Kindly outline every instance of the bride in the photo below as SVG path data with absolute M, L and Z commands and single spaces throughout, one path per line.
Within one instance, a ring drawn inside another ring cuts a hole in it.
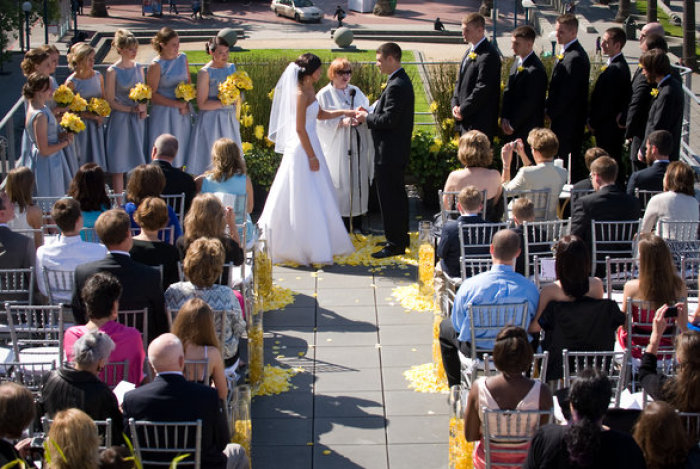
M 342 110 L 326 111 L 320 108 L 315 98 L 314 84 L 319 80 L 321 73 L 321 61 L 315 54 L 305 53 L 288 66 L 275 87 L 269 127 L 269 138 L 275 142 L 275 151 L 284 155 L 272 185 L 259 222 L 271 235 L 270 249 L 273 262 L 291 262 L 299 264 L 332 264 L 334 255 L 350 254 L 354 249 L 341 218 L 335 192 L 316 131 L 316 119 L 331 119 L 341 117 L 355 117 L 355 110 Z

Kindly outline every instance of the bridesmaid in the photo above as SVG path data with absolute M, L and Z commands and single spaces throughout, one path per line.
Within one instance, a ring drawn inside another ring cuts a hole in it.
M 94 48 L 86 43 L 77 43 L 72 47 L 68 57 L 69 66 L 74 72 L 66 79 L 66 85 L 83 98 L 89 102 L 91 98 L 104 98 L 104 83 L 102 75 L 94 69 L 95 53 Z M 104 125 L 104 118 L 86 111 L 79 114 L 86 124 L 86 130 L 76 135 L 75 140 L 75 150 L 79 165 L 72 169 L 73 174 L 78 171 L 79 166 L 88 162 L 94 162 L 103 167 L 106 167 Z
M 75 159 L 73 151 L 73 134 L 58 131 L 58 125 L 55 117 L 46 104 L 51 96 L 50 80 L 48 75 L 34 72 L 28 79 L 23 88 L 23 96 L 28 102 L 27 116 L 25 124 L 31 143 L 31 149 L 28 167 L 34 172 L 38 196 L 61 196 L 65 194 L 72 177 L 68 162 L 71 158 Z
M 168 27 L 163 27 L 152 39 L 151 43 L 158 55 L 152 62 L 147 71 L 147 83 L 152 89 L 152 105 L 148 122 L 148 149 L 152 148 L 156 138 L 162 134 L 169 133 L 177 137 L 179 149 L 172 166 L 179 167 L 184 166 L 184 154 L 189 145 L 190 134 L 192 129 L 191 108 L 189 104 L 175 98 L 175 88 L 180 82 L 191 83 L 188 60 L 185 55 L 179 52 L 179 38 L 176 32 Z
M 22 72 L 25 77 L 29 77 L 33 73 L 38 72 L 46 75 L 50 75 L 52 69 L 50 56 L 48 52 L 42 48 L 36 48 L 27 51 L 20 65 Z M 32 145 L 29 136 L 28 131 L 26 127 L 22 135 L 20 156 L 16 162 L 15 167 L 29 166 L 30 162 L 30 157 Z M 27 114 L 27 110 L 28 104 L 25 100 L 25 117 Z M 52 82 L 52 92 L 56 89 L 53 85 L 55 78 Z M 53 99 L 50 99 L 49 106 L 53 103 Z
M 197 103 L 199 110 L 198 120 L 191 137 L 186 162 L 186 168 L 187 172 L 196 176 L 201 174 L 211 168 L 211 153 L 214 142 L 222 138 L 232 139 L 241 149 L 241 140 L 235 105 L 223 105 L 217 97 L 219 84 L 236 71 L 234 63 L 228 63 L 229 45 L 223 38 L 215 36 L 206 43 L 206 51 L 213 59 L 199 70 L 197 78 Z
M 124 173 L 145 162 L 144 143 L 146 108 L 146 104 L 140 104 L 130 100 L 128 96 L 131 88 L 139 82 L 145 83 L 144 67 L 134 61 L 138 48 L 138 41 L 132 33 L 124 29 L 117 29 L 112 44 L 120 56 L 119 60 L 108 68 L 106 75 L 105 97 L 113 110 L 106 128 L 105 136 L 106 142 L 107 172 L 111 173 L 112 181 L 112 187 L 115 193 L 121 193 L 124 189 Z

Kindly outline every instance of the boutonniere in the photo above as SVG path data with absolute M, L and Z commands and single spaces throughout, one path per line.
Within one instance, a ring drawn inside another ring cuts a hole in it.
M 381 84 L 380 87 L 381 91 L 384 91 L 385 87 L 386 89 L 387 83 L 388 82 L 385 82 Z
M 652 97 L 653 98 L 657 98 L 659 92 L 658 88 L 653 88 L 650 92 L 650 94 Z
M 601 73 L 607 70 L 608 66 L 607 65 L 603 65 L 601 68 Z
M 468 59 L 471 60 L 476 60 L 477 56 L 476 52 L 473 51 L 468 54 Z
M 524 67 L 521 65 L 517 67 L 517 72 L 522 72 L 524 71 Z
M 565 54 L 561 53 L 556 56 L 556 57 L 558 61 L 562 61 L 564 59 L 564 55 Z

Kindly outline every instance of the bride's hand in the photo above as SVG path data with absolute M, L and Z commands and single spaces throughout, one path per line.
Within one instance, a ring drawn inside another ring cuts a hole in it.
M 310 158 L 309 157 L 309 162 L 310 170 L 313 172 L 319 171 L 320 167 L 318 158 L 314 157 Z

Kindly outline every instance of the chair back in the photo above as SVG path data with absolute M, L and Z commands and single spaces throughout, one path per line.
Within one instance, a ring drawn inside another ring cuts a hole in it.
M 541 353 L 535 353 L 533 356 L 533 361 L 529 369 L 528 374 L 530 378 L 538 380 L 544 384 L 546 381 L 545 377 L 549 355 L 548 351 Z M 485 353 L 482 355 L 482 359 L 484 366 L 484 376 L 489 376 L 496 375 L 498 371 L 495 366 L 492 355 Z
M 587 368 L 594 368 L 606 374 L 611 383 L 614 402 L 614 407 L 619 407 L 620 397 L 627 380 L 628 361 L 628 352 L 603 351 L 599 352 L 577 351 L 570 351 L 565 348 L 562 352 L 562 356 L 564 372 L 564 387 L 570 387 L 573 381 L 577 379 L 582 371 Z
M 626 328 L 627 336 L 626 340 L 627 350 L 634 356 L 641 356 L 649 341 L 653 326 L 653 322 L 656 311 L 656 309 L 652 303 L 648 301 L 627 298 L 627 319 Z M 675 322 L 664 329 L 661 340 L 658 346 L 658 355 L 662 355 L 666 358 L 672 355 L 675 350 L 676 327 Z
M 696 257 L 683 257 L 681 260 L 681 275 L 686 285 L 688 298 L 698 298 L 700 287 L 698 283 L 700 276 L 700 258 Z
M 458 218 L 461 215 L 457 206 L 459 191 L 448 191 L 438 190 L 438 196 L 441 209 L 440 213 L 441 221 L 443 226 L 448 221 Z M 487 196 L 487 190 L 482 190 L 482 211 L 481 215 L 484 220 L 486 220 Z
M 185 193 L 183 192 L 179 194 L 161 194 L 159 197 L 165 201 L 167 205 L 171 207 L 177 216 L 179 222 L 182 227 L 184 223 L 185 209 Z M 174 242 L 170 243 L 174 245 Z
M 493 259 L 489 258 L 478 259 L 466 258 L 463 263 L 465 268 L 467 272 L 471 272 L 472 276 L 482 273 L 490 271 L 493 265 Z
M 617 258 L 632 258 L 634 249 L 634 240 L 639 228 L 640 221 L 638 220 L 615 221 L 601 221 L 591 220 L 591 227 L 592 251 L 591 262 L 592 274 L 596 273 L 600 276 L 604 275 L 605 263 L 606 257 Z
M 473 275 L 466 270 L 465 259 L 479 259 L 490 258 L 490 246 L 493 235 L 499 230 L 508 228 L 508 223 L 502 223 L 464 224 L 460 222 L 458 225 L 458 231 L 460 243 L 460 254 L 461 276 L 463 280 Z
M 203 359 L 186 359 L 185 362 L 183 374 L 188 381 L 200 382 L 201 383 L 208 386 L 210 378 L 209 367 L 209 361 L 207 357 Z
M 129 367 L 128 359 L 123 361 L 115 362 L 107 362 L 104 367 L 103 371 L 99 375 L 99 379 L 109 386 L 112 390 L 122 381 L 128 381 Z
M 494 341 L 499 331 L 504 327 L 508 325 L 513 325 L 526 328 L 528 317 L 528 304 L 526 300 L 521 303 L 477 305 L 468 304 L 468 312 L 470 324 L 471 342 L 471 360 L 477 360 L 477 351 L 487 351 L 491 349 L 490 345 L 483 343 L 485 342 L 489 343 Z
M 47 356 L 45 361 L 19 362 L 21 361 L 4 362 L 3 367 L 5 371 L 6 380 L 15 382 L 28 388 L 32 393 L 36 397 L 40 396 L 44 382 L 45 375 L 51 371 L 56 369 L 56 360 L 51 357 Z
M 551 410 L 496 410 L 483 407 L 483 437 L 485 448 L 485 460 L 487 468 L 496 467 L 521 467 L 527 456 L 530 442 L 541 424 L 551 421 L 553 415 Z M 499 460 L 499 456 L 508 458 L 503 461 Z M 513 457 L 514 455 L 523 456 L 520 458 Z
M 43 266 L 42 271 L 45 286 L 50 304 L 69 303 L 72 296 L 74 276 L 74 271 L 59 270 Z
M 51 214 L 52 209 L 55 202 L 63 198 L 69 198 L 66 196 L 34 196 L 33 199 L 33 204 L 37 206 L 41 209 L 42 213 L 42 224 L 47 224 L 54 223 L 52 219 Z
M 679 412 L 679 416 L 680 416 L 690 440 L 695 444 L 700 441 L 700 413 L 690 412 Z
M 222 273 L 219 279 L 218 283 L 231 286 L 228 281 L 231 274 L 238 266 L 236 266 L 232 263 L 224 263 Z M 183 282 L 188 280 L 185 275 L 184 270 L 184 265 L 183 261 L 178 261 L 178 269 L 179 281 Z
M 698 227 L 700 223 L 699 221 L 683 221 L 659 219 L 656 225 L 656 234 L 665 240 L 682 241 L 694 241 L 698 240 Z
M 26 236 L 32 240 L 35 244 L 35 249 L 40 245 L 44 245 L 44 233 L 43 228 L 22 228 L 18 229 L 13 229 L 12 231 L 19 234 Z M 36 244 L 37 238 L 40 242 L 40 244 Z
M 102 243 L 94 227 L 91 228 L 83 227 L 80 232 L 81 239 L 86 242 L 97 243 Z
M 112 447 L 113 437 L 113 424 L 111 418 L 107 418 L 106 420 L 93 420 L 97 428 L 101 443 L 98 449 L 103 450 Z M 41 419 L 42 429 L 45 434 L 48 434 L 53 421 L 46 416 L 42 416 Z
M 640 205 L 641 213 L 643 214 L 650 199 L 655 195 L 662 193 L 664 191 L 642 190 L 644 189 L 635 188 L 635 197 L 640 201 Z
M 126 194 L 125 190 L 120 193 L 115 193 L 111 190 L 106 193 L 110 201 L 111 208 L 121 208 L 126 202 Z
M 0 301 L 5 302 L 9 302 L 19 304 L 33 304 L 34 300 L 35 270 L 35 266 L 27 268 L 7 269 L 0 269 Z
M 130 431 L 133 441 L 134 451 L 144 467 L 169 467 L 173 458 L 183 454 L 189 454 L 189 456 L 178 463 L 176 467 L 193 467 L 197 469 L 201 469 L 202 420 L 191 422 L 169 422 L 137 421 L 130 417 L 129 422 Z
M 16 361 L 43 361 L 58 360 L 58 363 L 63 363 L 64 318 L 62 305 L 52 305 L 32 306 L 12 304 L 8 302 L 4 306 Z M 31 358 L 21 359 L 23 349 L 27 355 L 31 355 Z M 31 353 L 26 351 L 31 348 Z
M 534 256 L 541 258 L 553 257 L 553 249 L 557 241 L 564 236 L 569 234 L 570 230 L 570 224 L 568 219 L 566 220 L 552 220 L 537 222 L 523 222 L 523 250 L 525 258 L 525 272 L 528 277 L 534 274 L 535 269 Z
M 141 332 L 144 350 L 148 350 L 148 308 L 145 308 L 137 310 L 119 310 L 117 316 L 117 322 L 129 327 L 133 327 Z
M 157 235 L 159 241 L 169 244 L 174 245 L 176 240 L 174 238 L 174 226 L 170 225 L 158 230 Z M 141 233 L 141 228 L 133 228 L 132 226 L 131 231 L 132 236 L 135 236 Z
M 503 200 L 504 202 L 504 213 L 506 216 L 506 220 L 512 219 L 512 211 L 510 208 L 510 202 L 517 198 L 526 197 L 534 204 L 535 221 L 544 221 L 549 220 L 550 188 L 544 189 L 520 190 L 504 190 Z
M 606 270 L 605 278 L 607 297 L 609 299 L 614 299 L 612 295 L 622 295 L 624 286 L 628 281 L 639 278 L 639 258 L 612 258 L 607 255 L 605 260 Z

